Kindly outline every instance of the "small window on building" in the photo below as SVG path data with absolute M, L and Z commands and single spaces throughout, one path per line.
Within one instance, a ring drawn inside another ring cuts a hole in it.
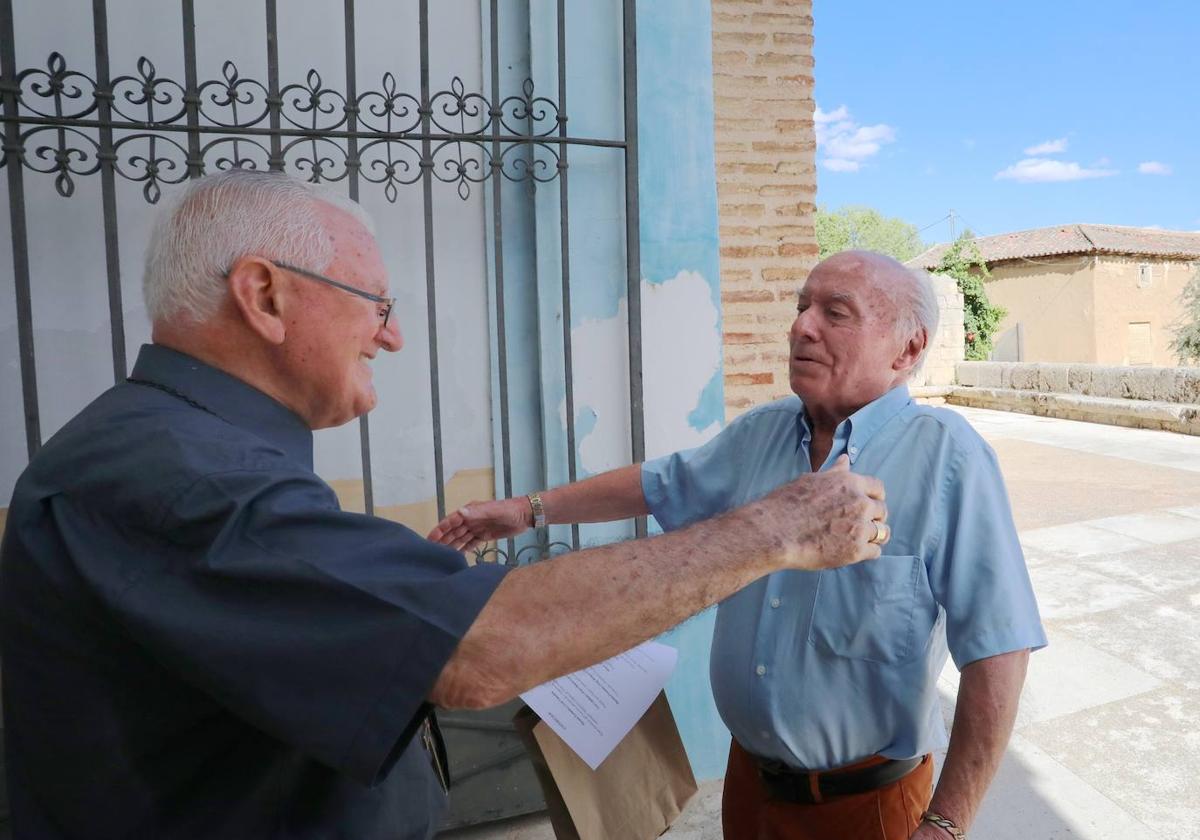
M 1152 365 L 1151 323 L 1147 322 L 1128 322 L 1128 365 Z
M 1138 288 L 1146 288 L 1151 285 L 1153 277 L 1153 268 L 1151 264 L 1147 263 L 1138 264 L 1137 279 L 1137 284 Z

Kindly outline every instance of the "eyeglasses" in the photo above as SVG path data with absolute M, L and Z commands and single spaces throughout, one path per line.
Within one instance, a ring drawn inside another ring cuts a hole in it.
M 382 307 L 379 314 L 382 318 L 382 328 L 386 329 L 396 300 L 394 297 L 385 297 L 376 295 L 332 279 L 321 274 L 297 267 L 290 264 L 278 261 L 273 261 L 276 266 L 285 270 L 318 282 L 326 284 L 375 303 Z

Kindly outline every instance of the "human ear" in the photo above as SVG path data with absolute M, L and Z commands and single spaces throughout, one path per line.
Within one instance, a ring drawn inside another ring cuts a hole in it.
M 227 276 L 230 298 L 247 327 L 270 344 L 281 345 L 286 335 L 286 328 L 283 318 L 283 311 L 286 301 L 286 289 L 281 286 L 279 270 L 270 262 L 259 257 L 250 256 L 237 260 Z
M 928 343 L 928 331 L 922 327 L 911 335 L 902 347 L 899 355 L 894 359 L 892 367 L 898 372 L 911 371 L 916 365 Z

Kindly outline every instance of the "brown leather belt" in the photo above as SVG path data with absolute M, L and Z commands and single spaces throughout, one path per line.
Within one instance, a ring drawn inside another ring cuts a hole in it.
M 891 760 L 858 769 L 817 772 L 792 769 L 780 763 L 756 758 L 761 779 L 771 798 L 780 801 L 804 804 L 817 804 L 832 798 L 859 794 L 885 787 L 902 779 L 925 761 L 928 755 L 902 760 Z

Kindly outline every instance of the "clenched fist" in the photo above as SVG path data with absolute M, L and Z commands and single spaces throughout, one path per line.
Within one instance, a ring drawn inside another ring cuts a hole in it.
M 882 482 L 875 478 L 849 473 L 848 458 L 843 454 L 830 470 L 803 476 L 777 489 L 765 497 L 732 513 L 736 526 L 753 529 L 766 543 L 767 551 L 779 554 L 778 562 L 782 568 L 809 570 L 838 567 L 880 556 L 882 544 L 888 540 L 889 532 L 885 524 L 887 515 Z

